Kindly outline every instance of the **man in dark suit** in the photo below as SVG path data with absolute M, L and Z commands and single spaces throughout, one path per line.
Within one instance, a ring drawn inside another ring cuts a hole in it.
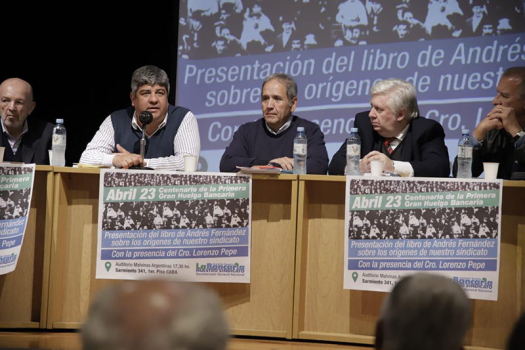
M 42 164 L 49 164 L 49 158 L 48 151 L 51 147 L 53 124 L 36 119 L 26 120 L 35 108 L 36 104 L 33 100 L 33 94 L 31 85 L 25 81 L 17 78 L 12 78 L 6 80 L 0 84 L 0 113 L 2 129 L 2 136 L 0 139 L 0 147 L 5 147 L 3 161 L 9 161 Z
M 370 162 L 376 159 L 384 162 L 384 171 L 397 174 L 401 176 L 432 177 L 449 177 L 450 169 L 448 151 L 444 141 L 445 135 L 442 126 L 435 121 L 420 117 L 416 96 L 415 88 L 409 83 L 400 79 L 388 79 L 376 83 L 371 89 L 371 111 L 356 114 L 354 126 L 358 128 L 358 132 L 361 139 L 361 151 L 360 172 L 370 172 Z M 344 175 L 346 166 L 346 140 L 334 156 L 329 166 L 329 175 Z

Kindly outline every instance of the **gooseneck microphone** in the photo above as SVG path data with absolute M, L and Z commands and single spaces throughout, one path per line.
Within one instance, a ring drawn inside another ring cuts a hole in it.
M 141 122 L 142 126 L 142 137 L 140 141 L 140 154 L 142 161 L 144 161 L 146 144 L 146 126 L 152 122 L 153 118 L 151 112 L 147 111 L 142 111 L 139 115 L 139 121 Z

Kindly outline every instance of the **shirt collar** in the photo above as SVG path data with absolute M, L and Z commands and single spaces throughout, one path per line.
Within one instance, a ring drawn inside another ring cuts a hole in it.
M 22 136 L 28 132 L 28 127 L 27 118 L 24 122 L 23 126 L 23 130 L 21 134 L 20 134 L 18 138 L 13 137 L 9 132 L 5 126 L 4 122 L 2 118 L 0 118 L 0 122 L 2 127 L 3 132 L 5 132 L 9 138 L 10 138 L 13 140 L 17 140 L 21 139 Z
M 399 140 L 400 143 L 405 137 L 408 131 L 408 129 L 410 125 L 410 122 L 399 134 L 395 136 L 397 140 Z
M 268 125 L 265 121 L 266 128 L 267 126 L 268 131 L 274 135 L 278 135 L 282 133 L 290 127 L 291 125 L 292 120 L 293 116 L 290 116 L 285 124 L 282 125 L 280 129 L 276 132 L 268 126 Z

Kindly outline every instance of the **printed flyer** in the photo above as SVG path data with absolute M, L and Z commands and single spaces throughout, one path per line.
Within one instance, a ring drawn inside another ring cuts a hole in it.
M 0 167 L 0 275 L 6 274 L 15 270 L 21 250 L 29 215 L 34 178 L 35 164 L 25 165 L 3 164 Z
M 345 265 L 344 288 L 348 289 L 389 292 L 402 276 L 419 271 L 438 273 L 449 277 L 461 285 L 471 299 L 497 300 L 498 290 L 502 187 L 502 180 L 491 181 L 472 179 L 404 179 L 398 178 L 372 179 L 347 177 L 346 187 L 345 242 Z
M 205 282 L 250 283 L 251 203 L 251 176 L 217 173 L 186 173 L 132 170 L 101 170 L 98 241 L 96 278 L 105 279 L 142 279 L 154 277 L 173 277 L 181 280 Z

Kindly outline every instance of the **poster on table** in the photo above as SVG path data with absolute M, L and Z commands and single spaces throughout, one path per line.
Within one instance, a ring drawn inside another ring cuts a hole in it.
M 156 277 L 173 277 L 185 281 L 244 283 L 250 283 L 251 177 L 237 174 L 207 173 L 185 173 L 138 170 L 101 170 L 100 187 L 96 278 L 107 279 L 142 279 Z
M 35 165 L 1 164 L 0 169 L 0 275 L 6 274 L 15 270 L 21 250 L 30 210 L 30 206 L 33 186 Z
M 460 284 L 471 299 L 497 300 L 498 292 L 502 186 L 502 180 L 491 181 L 467 179 L 416 179 L 347 177 L 346 185 L 345 222 L 345 266 L 344 289 L 388 292 L 402 276 L 416 272 L 438 273 L 449 277 Z

